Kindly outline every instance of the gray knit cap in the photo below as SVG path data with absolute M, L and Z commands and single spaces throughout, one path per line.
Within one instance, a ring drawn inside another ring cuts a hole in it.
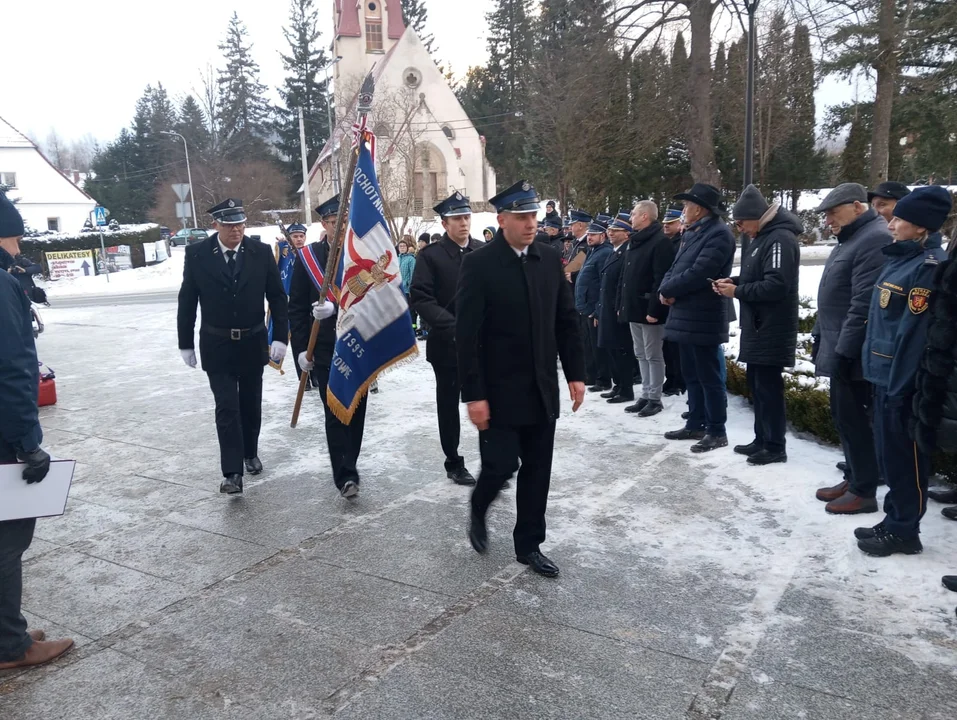
M 757 220 L 761 219 L 770 207 L 758 188 L 755 185 L 751 184 L 744 189 L 733 208 L 733 216 L 734 220 Z

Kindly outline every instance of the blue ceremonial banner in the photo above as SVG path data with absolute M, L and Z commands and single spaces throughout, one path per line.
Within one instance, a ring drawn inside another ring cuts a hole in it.
M 275 255 L 284 292 L 289 295 L 293 269 L 296 261 L 296 254 L 294 249 L 288 241 L 280 240 L 277 245 Z M 274 338 L 274 325 L 271 316 L 267 319 L 267 344 L 271 345 Z M 281 363 L 275 363 L 270 360 L 269 365 L 282 373 Z M 283 342 L 289 344 L 289 331 L 287 327 Z
M 342 282 L 340 290 L 337 338 L 328 384 L 327 401 L 329 408 L 343 423 L 348 424 L 369 387 L 384 370 L 417 353 L 416 340 L 407 301 L 401 287 L 401 276 L 396 252 L 388 231 L 371 148 L 372 133 L 360 129 L 359 153 L 354 175 L 348 228 L 343 247 Z

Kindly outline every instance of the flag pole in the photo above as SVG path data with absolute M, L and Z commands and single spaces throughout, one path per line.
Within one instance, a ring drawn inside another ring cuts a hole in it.
M 319 300 L 321 303 L 326 300 L 329 288 L 335 278 L 341 255 L 344 224 L 348 222 L 349 206 L 353 184 L 353 178 L 359 154 L 359 146 L 351 154 L 346 180 L 342 185 L 340 197 L 340 206 L 334 236 L 329 242 L 330 250 L 323 277 Z M 371 69 L 362 85 L 358 97 L 358 110 L 359 126 L 364 126 L 363 121 L 372 109 L 375 85 Z M 290 426 L 294 429 L 297 425 L 307 382 L 308 382 L 311 372 L 303 372 L 300 378 L 298 391 Z M 306 353 L 307 362 L 312 362 L 320 326 L 319 320 L 313 321 Z M 330 138 L 334 154 L 334 138 Z

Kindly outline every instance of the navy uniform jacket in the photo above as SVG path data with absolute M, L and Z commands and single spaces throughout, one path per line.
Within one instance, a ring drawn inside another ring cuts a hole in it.
M 601 271 L 613 250 L 611 243 L 606 241 L 600 245 L 593 246 L 588 248 L 588 254 L 576 280 L 574 292 L 575 298 L 575 306 L 579 313 L 591 317 L 596 316 L 600 296 L 601 276 Z
M 293 352 L 297 355 L 307 350 L 309 338 L 314 319 L 311 305 L 319 300 L 319 292 L 305 267 L 305 263 L 300 258 L 295 264 L 290 284 L 289 307 L 290 330 Z M 316 366 L 328 368 L 331 364 L 337 338 L 337 313 L 320 323 L 320 328 L 314 351 L 314 362 Z M 310 244 L 314 247 L 316 260 L 325 273 L 330 248 L 327 239 L 323 238 L 320 242 Z
M 12 262 L 11 256 L 0 247 L 0 402 L 4 408 L 0 412 L 0 455 L 5 455 L 11 446 L 15 451 L 31 452 L 37 449 L 42 441 L 42 432 L 39 424 L 37 394 L 39 383 L 39 373 L 29 301 L 17 280 L 6 271 Z M 14 457 L 0 457 L 0 462 L 12 462 Z
M 428 324 L 430 329 L 426 344 L 426 359 L 434 366 L 454 368 L 456 364 L 455 349 L 455 302 L 460 269 L 464 256 L 484 246 L 484 242 L 470 238 L 466 248 L 460 248 L 446 233 L 441 240 L 422 249 L 418 254 L 410 292 L 410 305 Z
M 947 256 L 941 245 L 940 233 L 932 233 L 922 246 L 918 241 L 897 242 L 882 248 L 886 260 L 872 294 L 862 355 L 864 377 L 871 383 L 884 389 L 889 398 L 902 400 L 914 393 L 915 380 L 926 344 L 927 327 L 930 317 L 929 309 L 934 275 L 938 266 Z
M 259 241 L 244 237 L 236 257 L 237 267 L 236 278 L 231 277 L 219 245 L 218 235 L 214 233 L 206 240 L 186 248 L 183 283 L 180 289 L 177 322 L 180 349 L 193 349 L 195 324 L 198 302 L 202 317 L 200 332 L 200 353 L 203 370 L 207 372 L 241 374 L 259 369 L 268 362 L 267 334 L 264 327 L 266 298 L 276 327 L 285 327 L 287 323 L 287 300 L 272 249 Z M 209 332 L 202 328 L 213 328 L 219 330 L 258 328 L 262 329 L 236 340 Z
M 559 415 L 560 401 L 556 359 L 560 358 L 566 381 L 571 382 L 584 380 L 584 352 L 570 287 L 562 273 L 559 253 L 534 241 L 528 248 L 525 263 L 520 259 L 499 230 L 494 240 L 463 258 L 458 287 L 455 334 L 458 373 L 461 382 L 463 402 L 486 400 L 489 404 L 491 424 L 502 426 L 522 426 L 554 421 Z
M 619 320 L 618 305 L 618 294 L 622 272 L 625 266 L 628 243 L 626 242 L 610 253 L 601 271 L 600 288 L 600 298 L 596 311 L 598 319 L 598 347 L 615 350 L 632 348 L 632 340 L 629 323 Z

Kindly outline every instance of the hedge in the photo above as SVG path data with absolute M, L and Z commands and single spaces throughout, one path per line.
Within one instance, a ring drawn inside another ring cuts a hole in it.
M 100 232 L 89 232 L 72 235 L 58 234 L 53 236 L 23 237 L 20 242 L 21 252 L 26 256 L 43 265 L 44 273 L 49 273 L 44 254 L 46 252 L 86 250 L 96 250 L 101 247 Z M 144 267 L 146 263 L 143 245 L 161 241 L 159 225 L 150 225 L 142 229 L 110 231 L 103 231 L 105 246 L 129 245 L 131 249 L 131 260 L 133 268 Z

